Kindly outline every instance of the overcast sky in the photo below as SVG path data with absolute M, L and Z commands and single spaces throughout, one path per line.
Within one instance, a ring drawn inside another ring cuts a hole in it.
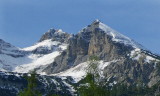
M 104 23 L 123 34 L 133 39 L 141 44 L 148 49 L 155 53 L 160 54 L 160 0 L 0 0 L 0 38 L 16 46 L 21 47 L 25 47 L 30 46 L 37 42 L 43 34 L 51 28 L 59 29 L 59 28 L 66 32 L 71 33 L 76 33 L 84 27 L 89 24 L 96 19 L 100 19 Z

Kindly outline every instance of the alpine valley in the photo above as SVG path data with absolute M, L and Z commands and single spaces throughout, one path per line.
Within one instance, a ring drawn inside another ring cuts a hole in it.
M 57 94 L 61 96 L 77 96 L 77 89 L 74 87 L 78 84 L 84 79 L 86 75 L 86 71 L 89 65 L 89 58 L 92 56 L 97 56 L 99 59 L 98 67 L 100 78 L 104 80 L 111 88 L 119 84 L 124 84 L 128 86 L 139 86 L 150 89 L 154 89 L 147 92 L 142 96 L 158 96 L 159 92 L 160 78 L 160 56 L 152 53 L 142 46 L 133 40 L 117 32 L 108 26 L 103 23 L 99 20 L 96 20 L 76 34 L 69 34 L 65 32 L 60 29 L 49 29 L 48 32 L 44 33 L 38 42 L 32 46 L 25 48 L 20 48 L 16 47 L 11 44 L 4 41 L 5 40 L 0 39 L 0 96 L 15 96 L 27 86 L 27 81 L 24 77 L 24 75 L 28 75 L 34 70 L 38 75 L 38 90 L 45 96 L 48 94 Z M 120 96 L 132 96 L 126 94 Z M 141 96 L 140 94 L 135 96 Z

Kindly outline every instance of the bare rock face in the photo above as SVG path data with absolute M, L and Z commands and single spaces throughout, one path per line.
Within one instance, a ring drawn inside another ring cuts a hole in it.
M 87 61 L 90 56 L 94 55 L 98 56 L 102 60 L 108 61 L 113 60 L 118 58 L 122 58 L 126 56 L 126 54 L 130 52 L 133 48 L 130 46 L 124 46 L 124 44 L 120 44 L 112 41 L 112 37 L 108 35 L 102 30 L 99 27 L 99 23 L 101 22 L 97 21 L 99 22 L 94 22 L 86 28 L 84 29 L 76 35 L 74 35 L 69 39 L 68 46 L 67 50 L 65 51 L 59 56 L 55 59 L 55 62 L 54 62 L 45 69 L 44 72 L 48 73 L 48 74 L 60 72 L 65 70 L 73 66 L 75 66 L 83 62 Z
M 39 41 L 40 42 L 44 41 L 45 40 L 52 39 L 54 41 L 58 41 L 62 43 L 66 43 L 68 39 L 70 36 L 71 35 L 67 33 L 62 31 L 61 29 L 56 30 L 52 28 L 53 29 L 48 30 L 48 32 L 47 32 L 43 35 Z
M 94 21 L 92 24 L 81 30 L 82 31 L 75 35 L 72 35 L 68 42 L 68 47 L 61 55 L 56 58 L 54 62 L 47 67 L 43 71 L 47 73 L 47 74 L 51 74 L 61 72 L 66 70 L 81 63 L 86 62 L 89 58 L 89 57 L 94 55 L 99 57 L 101 61 L 102 60 L 106 62 L 114 61 L 116 62 L 113 62 L 105 68 L 104 72 L 105 78 L 109 80 L 109 79 L 118 83 L 122 82 L 129 85 L 140 84 L 145 85 L 152 86 L 157 83 L 160 79 L 160 76 L 158 72 L 159 68 L 154 65 L 158 62 L 154 61 L 150 62 L 146 62 L 146 57 L 152 53 L 147 52 L 146 51 L 139 48 L 141 52 L 136 55 L 140 54 L 140 56 L 137 60 L 133 59 L 130 55 L 132 51 L 136 49 L 135 47 L 129 44 L 126 44 L 122 42 L 116 42 L 116 40 L 113 40 L 115 36 L 109 35 L 110 29 L 107 30 L 107 32 L 101 28 L 101 22 L 99 21 Z M 154 55 L 152 54 L 153 58 L 158 58 L 159 56 Z M 117 37 L 120 38 L 122 37 Z
M 53 34 L 57 31 L 54 29 L 49 29 L 51 30 L 47 30 L 49 31 L 47 32 L 43 35 L 39 41 L 40 41 L 40 42 L 45 40 L 50 39 L 55 35 Z

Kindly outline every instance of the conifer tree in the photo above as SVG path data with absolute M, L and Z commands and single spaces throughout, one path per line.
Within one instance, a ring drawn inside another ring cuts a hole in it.
M 18 95 L 19 96 L 42 96 L 38 90 L 37 89 L 37 81 L 38 81 L 36 77 L 36 73 L 34 70 L 30 75 L 32 76 L 28 76 L 24 77 L 26 78 L 28 83 L 27 88 L 26 87 L 23 92 L 22 90 Z
M 99 59 L 97 56 L 91 56 L 90 59 L 89 65 L 87 71 L 86 70 L 87 74 L 83 81 L 81 82 L 83 82 L 78 89 L 79 96 L 109 96 L 109 92 L 107 88 L 100 83 L 99 78 L 100 78 L 99 73 L 98 65 Z

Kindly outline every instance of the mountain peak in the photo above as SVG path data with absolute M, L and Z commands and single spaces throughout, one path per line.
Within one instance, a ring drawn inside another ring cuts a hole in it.
M 0 39 L 0 49 L 4 50 L 2 49 L 6 50 L 10 50 L 9 49 L 13 50 L 17 50 L 18 48 L 5 41 L 2 39 Z
M 39 42 L 43 42 L 41 41 L 52 39 L 54 41 L 58 41 L 62 42 L 66 41 L 65 38 L 66 40 L 69 36 L 69 34 L 65 32 L 61 29 L 56 29 L 52 28 L 47 31 L 49 32 L 44 33 L 44 34 L 39 41 Z
M 102 22 L 98 19 L 96 19 L 92 22 L 95 23 L 99 23 Z
M 56 31 L 54 28 L 50 28 L 48 31 L 48 32 L 53 33 Z
M 143 49 L 145 48 L 133 40 L 126 36 L 125 36 L 122 34 L 116 31 L 107 25 L 101 22 L 101 21 L 97 19 L 95 20 L 89 25 L 81 30 L 80 33 L 82 32 L 83 33 L 89 32 L 93 32 L 98 29 L 99 30 L 104 32 L 108 35 L 112 37 L 112 41 L 119 43 L 122 43 L 126 45 L 130 45 L 135 48 L 142 48 L 140 49 L 144 48 Z
M 4 42 L 4 40 L 0 39 L 0 43 Z
M 66 33 L 62 31 L 64 30 L 60 29 L 56 29 L 52 28 L 48 30 L 49 31 L 43 34 L 50 34 L 51 36 L 56 33 Z
M 57 32 L 63 32 L 63 30 L 62 29 L 58 29 L 58 30 L 55 31 Z
M 146 49 L 138 43 L 126 36 L 118 32 L 107 25 L 101 22 L 97 25 L 100 25 L 98 26 L 100 30 L 104 31 L 106 34 L 111 36 L 112 37 L 112 41 L 119 42 L 117 43 L 122 43 L 126 45 L 130 45 L 135 48 Z

